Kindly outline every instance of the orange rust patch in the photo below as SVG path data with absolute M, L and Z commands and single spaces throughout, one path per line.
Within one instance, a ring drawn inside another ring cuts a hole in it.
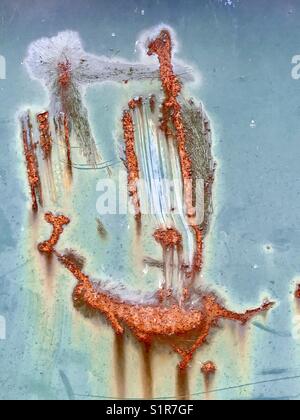
M 139 179 L 139 168 L 138 161 L 135 150 L 135 146 L 134 125 L 132 117 L 129 111 L 125 111 L 123 115 L 123 125 L 125 144 L 125 148 L 126 162 L 128 177 L 128 188 L 129 194 L 132 198 L 134 205 L 137 220 L 141 218 L 140 205 L 139 197 L 138 196 L 137 183 Z
M 160 243 L 163 248 L 170 248 L 175 247 L 180 248 L 182 244 L 182 236 L 176 229 L 172 228 L 167 228 L 169 229 L 157 229 L 154 234 L 154 237 L 157 242 Z
M 133 110 L 139 107 L 140 108 L 142 107 L 143 103 L 143 98 L 141 97 L 137 98 L 134 98 L 130 100 L 128 104 L 129 108 L 129 109 Z
M 49 240 L 39 244 L 38 249 L 45 254 L 53 254 L 58 258 L 59 262 L 67 268 L 78 281 L 73 293 L 73 301 L 76 308 L 86 307 L 94 311 L 100 312 L 108 321 L 117 334 L 123 334 L 125 327 L 129 328 L 138 340 L 148 345 L 152 343 L 153 339 L 158 338 L 166 340 L 180 356 L 182 360 L 179 365 L 180 369 L 185 369 L 191 361 L 196 350 L 204 344 L 212 328 L 216 327 L 221 319 L 235 320 L 244 324 L 257 314 L 268 311 L 275 303 L 265 302 L 258 308 L 249 310 L 244 313 L 236 313 L 228 310 L 221 305 L 213 293 L 199 292 L 199 302 L 196 307 L 183 307 L 176 303 L 175 297 L 172 305 L 165 307 L 160 304 L 142 304 L 127 302 L 105 291 L 98 290 L 94 283 L 82 271 L 74 261 L 67 256 L 56 251 L 54 247 L 63 231 L 63 226 L 71 222 L 66 216 L 56 216 L 46 213 L 45 220 L 53 226 L 53 232 Z M 184 341 L 185 337 L 190 337 L 194 337 L 190 345 L 190 340 Z
M 217 370 L 217 368 L 215 364 L 211 361 L 204 362 L 201 368 L 201 372 L 206 376 L 209 376 L 215 374 Z
M 42 189 L 37 159 L 36 152 L 37 145 L 33 142 L 32 127 L 29 114 L 26 118 L 26 124 L 22 120 L 22 135 L 24 152 L 26 163 L 28 181 L 31 193 L 32 203 L 32 209 L 35 213 L 38 209 L 38 200 L 41 207 L 43 204 L 42 193 Z
M 64 226 L 70 223 L 70 219 L 62 215 L 58 216 L 55 216 L 51 213 L 46 213 L 45 215 L 45 219 L 48 223 L 52 225 L 53 229 L 50 239 L 38 245 L 38 250 L 42 253 L 48 254 L 52 254 L 54 250 L 54 246 L 59 242 L 60 236 L 63 232 L 64 230 Z
M 50 131 L 49 120 L 49 112 L 45 112 L 37 115 L 37 120 L 39 125 L 40 139 L 40 146 L 42 150 L 44 159 L 46 159 L 46 160 L 51 158 L 52 146 L 52 140 Z
M 209 399 L 209 395 L 211 384 L 213 377 L 217 371 L 217 368 L 214 362 L 210 361 L 204 362 L 201 368 L 201 371 L 204 376 L 205 386 L 206 391 L 207 395 L 206 398 Z

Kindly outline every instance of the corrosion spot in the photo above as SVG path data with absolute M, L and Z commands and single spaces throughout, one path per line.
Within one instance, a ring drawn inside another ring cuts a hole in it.
M 160 243 L 163 248 L 181 247 L 182 243 L 182 236 L 176 229 L 172 228 L 167 228 L 169 229 L 157 229 L 154 234 L 154 237 L 157 242 Z
M 209 376 L 215 374 L 217 370 L 217 368 L 213 361 L 208 361 L 202 364 L 201 371 L 205 376 Z
M 71 65 L 68 59 L 66 61 L 58 64 L 58 79 L 59 85 L 63 88 L 65 88 L 69 86 L 71 79 Z

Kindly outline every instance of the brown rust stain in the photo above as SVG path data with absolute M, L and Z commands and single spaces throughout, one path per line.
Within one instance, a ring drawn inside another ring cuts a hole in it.
M 108 233 L 104 225 L 100 219 L 98 218 L 96 218 L 97 227 L 97 231 L 102 240 L 106 240 L 108 235 Z
M 27 176 L 31 194 L 32 204 L 32 211 L 37 212 L 39 205 L 43 206 L 42 188 L 39 170 L 37 157 L 36 153 L 37 145 L 33 140 L 32 125 L 29 113 L 22 120 L 22 136 L 24 153 L 26 162 Z
M 70 132 L 68 120 L 66 113 L 65 115 L 64 113 L 63 117 L 64 135 L 65 145 L 67 160 L 67 169 L 70 176 L 72 179 L 72 171 L 73 173 L 72 166 L 71 148 L 70 139 Z
M 183 179 L 185 186 L 185 197 L 186 211 L 189 218 L 193 218 L 195 215 L 195 211 L 192 204 L 192 182 L 185 182 L 188 181 L 192 181 L 192 165 L 186 149 L 186 141 L 184 125 L 181 110 L 181 106 L 177 99 L 181 91 L 182 87 L 180 82 L 176 75 L 174 74 L 172 62 L 172 44 L 170 32 L 166 30 L 162 30 L 159 36 L 148 45 L 148 55 L 156 54 L 160 64 L 160 76 L 165 97 L 162 107 L 162 119 L 161 128 L 165 133 L 167 137 L 173 134 L 170 128 L 170 122 L 175 127 L 176 137 L 178 148 L 178 152 L 180 160 Z
M 138 194 L 137 184 L 139 180 L 139 166 L 138 161 L 135 150 L 135 144 L 134 125 L 132 117 L 130 111 L 125 111 L 123 115 L 123 121 L 122 119 L 124 133 L 126 162 L 128 177 L 128 190 L 129 194 L 132 198 L 135 210 L 136 220 L 140 222 L 141 219 L 140 202 Z
M 64 62 L 60 62 L 58 65 L 57 72 L 58 70 L 58 82 L 61 88 L 65 89 L 65 88 L 69 87 L 69 86 L 71 82 L 71 64 L 68 59 Z

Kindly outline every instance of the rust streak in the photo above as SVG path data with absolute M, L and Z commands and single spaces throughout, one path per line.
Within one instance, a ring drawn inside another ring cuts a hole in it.
M 52 147 L 52 140 L 49 123 L 49 112 L 45 112 L 37 115 L 37 121 L 39 125 L 40 139 L 40 146 L 43 153 L 43 156 L 45 160 L 49 160 L 51 159 Z
M 58 216 L 56 216 L 51 213 L 46 213 L 45 215 L 45 219 L 48 223 L 52 225 L 53 229 L 50 239 L 46 241 L 39 244 L 38 246 L 38 250 L 43 253 L 47 254 L 51 254 L 54 252 L 54 248 L 55 246 L 58 242 L 60 238 L 60 237 L 64 230 L 64 226 L 70 223 L 70 219 L 62 215 Z M 73 259 L 69 258 L 68 259 L 73 262 L 71 263 L 74 264 Z
M 295 291 L 294 295 L 296 299 L 300 299 L 300 284 L 298 284 Z
M 142 379 L 144 398 L 149 400 L 153 398 L 153 380 L 151 362 L 151 347 L 146 344 L 142 344 Z
M 125 348 L 124 337 L 119 335 L 115 335 L 114 346 L 114 364 L 116 383 L 118 398 L 121 399 L 125 398 L 126 374 Z
M 189 383 L 189 375 L 187 370 L 183 370 L 177 367 L 176 376 L 176 396 L 178 400 L 189 400 L 190 398 Z
M 170 32 L 166 30 L 162 30 L 157 38 L 150 43 L 148 47 L 148 55 L 156 54 L 160 64 L 160 76 L 165 97 L 162 107 L 162 118 L 161 129 L 165 132 L 166 136 L 173 136 L 171 126 L 175 127 L 175 137 L 176 137 L 181 168 L 184 186 L 184 193 L 185 209 L 189 224 L 193 227 L 195 235 L 196 249 L 193 266 L 188 276 L 192 281 L 195 277 L 195 274 L 201 271 L 202 265 L 202 259 L 203 245 L 202 232 L 200 227 L 196 226 L 195 217 L 195 209 L 193 205 L 193 187 L 192 162 L 187 151 L 186 144 L 186 135 L 181 106 L 177 98 L 181 92 L 182 88 L 180 81 L 174 73 L 172 62 L 172 44 Z
M 64 114 L 63 120 L 64 132 L 64 136 L 65 144 L 67 159 L 67 168 L 70 175 L 72 178 L 72 165 L 71 150 L 70 137 L 70 133 L 68 119 L 66 114 Z
M 41 206 L 43 205 L 41 181 L 39 171 L 38 162 L 36 154 L 36 150 L 37 146 L 33 141 L 32 126 L 29 114 L 27 114 L 22 121 L 22 135 L 24 152 L 26 163 L 28 181 L 30 189 L 32 201 L 32 209 L 35 213 L 38 209 L 38 202 Z
M 162 108 L 162 117 L 161 129 L 165 132 L 166 136 L 172 135 L 170 128 L 170 123 L 173 123 L 175 129 L 179 155 L 183 179 L 185 186 L 185 197 L 186 211 L 189 218 L 193 218 L 195 215 L 195 211 L 192 204 L 192 164 L 186 149 L 186 137 L 181 110 L 181 106 L 177 99 L 177 98 L 181 91 L 181 83 L 175 74 L 174 74 L 172 62 L 172 43 L 170 33 L 166 30 L 162 30 L 159 36 L 148 45 L 148 55 L 156 54 L 160 64 L 160 76 L 165 96 Z

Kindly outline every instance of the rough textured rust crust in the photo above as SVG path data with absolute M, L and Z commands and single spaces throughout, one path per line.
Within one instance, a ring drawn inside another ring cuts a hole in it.
M 164 248 L 181 248 L 182 246 L 182 236 L 176 229 L 172 228 L 167 228 L 169 229 L 157 229 L 154 234 L 154 237 L 157 242 Z
M 22 120 L 22 135 L 24 154 L 26 162 L 27 176 L 31 194 L 32 204 L 32 209 L 35 213 L 38 209 L 38 204 L 43 205 L 42 190 L 37 157 L 36 152 L 37 145 L 33 141 L 32 126 L 29 114 L 27 114 Z
M 212 202 L 212 188 L 214 180 L 215 169 L 216 165 L 213 159 L 212 152 L 211 129 L 209 120 L 201 104 L 197 106 L 191 98 L 189 101 L 183 101 L 182 106 L 182 113 L 186 137 L 186 149 L 192 163 L 193 193 L 193 205 L 196 206 L 196 189 L 198 180 L 204 180 L 204 219 L 201 226 L 204 238 L 209 228 L 210 217 L 213 209 Z
M 143 104 L 143 98 L 141 97 L 137 97 L 139 98 L 134 98 L 129 101 L 128 105 L 129 109 L 133 110 L 137 108 L 141 108 Z
M 61 264 L 67 268 L 78 281 L 73 293 L 73 301 L 76 308 L 86 307 L 103 315 L 111 325 L 116 334 L 123 334 L 125 327 L 129 328 L 138 340 L 149 345 L 155 339 L 162 339 L 172 346 L 173 350 L 180 355 L 181 361 L 179 365 L 180 369 L 185 369 L 191 361 L 196 350 L 206 342 L 212 328 L 216 327 L 221 319 L 227 319 L 237 321 L 244 324 L 256 315 L 269 310 L 275 303 L 266 301 L 259 308 L 248 310 L 244 313 L 236 313 L 228 310 L 219 303 L 215 295 L 211 293 L 201 293 L 201 303 L 195 308 L 182 307 L 175 303 L 166 308 L 158 304 L 140 304 L 128 302 L 113 296 L 109 292 L 100 290 L 80 268 L 73 258 L 69 258 L 67 254 L 61 254 L 55 248 L 65 225 L 71 221 L 65 216 L 56 216 L 47 212 L 45 219 L 53 228 L 53 232 L 49 240 L 39 244 L 38 250 L 46 255 L 55 255 Z M 182 344 L 182 339 L 193 336 L 192 345 L 190 339 Z
M 43 153 L 43 156 L 45 160 L 47 160 L 51 159 L 52 147 L 52 140 L 50 131 L 49 120 L 49 112 L 45 112 L 37 115 L 37 120 L 39 125 L 40 139 L 40 146 Z
M 294 294 L 295 298 L 300 300 L 300 284 L 297 285 L 297 286 Z

